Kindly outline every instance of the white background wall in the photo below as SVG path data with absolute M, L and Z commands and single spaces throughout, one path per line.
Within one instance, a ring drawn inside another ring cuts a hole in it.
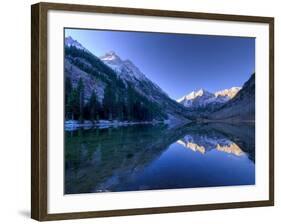
M 0 24 L 1 22 L 0 39 L 0 151 L 0 172 L 1 176 L 0 191 L 0 223 L 36 223 L 29 218 L 30 214 L 30 40 L 30 5 L 37 2 L 29 0 L 11 0 L 9 1 L 1 1 Z M 64 0 L 70 3 L 89 4 L 149 8 L 174 10 L 195 11 L 248 15 L 275 16 L 275 78 L 276 88 L 275 97 L 276 115 L 275 119 L 276 131 L 276 153 L 275 157 L 276 167 L 276 207 L 237 209 L 169 214 L 137 216 L 76 220 L 72 220 L 52 223 L 95 223 L 99 224 L 114 223 L 164 223 L 205 223 L 229 223 L 280 223 L 281 213 L 280 177 L 281 159 L 279 150 L 281 145 L 280 132 L 280 100 L 281 91 L 279 87 L 281 83 L 280 72 L 280 36 L 281 20 L 279 0 L 174 0 L 170 1 L 158 0 L 147 1 L 143 0 L 82 0 L 78 1 Z M 65 2 L 59 0 L 55 2 Z

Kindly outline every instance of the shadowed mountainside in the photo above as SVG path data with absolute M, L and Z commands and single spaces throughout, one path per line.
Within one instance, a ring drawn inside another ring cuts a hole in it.
M 255 119 L 255 74 L 252 74 L 249 80 L 244 84 L 242 88 L 233 99 L 230 100 L 221 107 L 220 109 L 208 116 L 209 119 L 216 120 L 222 120 L 235 122 L 240 121 L 254 121 Z

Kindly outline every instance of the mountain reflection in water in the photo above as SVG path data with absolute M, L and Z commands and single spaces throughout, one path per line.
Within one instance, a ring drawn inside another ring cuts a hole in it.
M 191 135 L 187 135 L 183 138 L 177 141 L 177 142 L 185 147 L 194 151 L 197 151 L 203 154 L 204 154 L 209 151 L 214 149 L 220 151 L 232 154 L 239 156 L 244 155 L 244 153 L 240 147 L 235 143 L 223 137 L 224 138 L 211 138 L 207 136 L 206 136 L 197 134 L 193 136 Z
M 182 127 L 170 128 L 165 125 L 138 125 L 126 127 L 103 129 L 79 130 L 65 133 L 65 193 L 68 194 L 112 191 L 110 192 L 124 191 L 187 188 L 220 186 L 251 185 L 255 184 L 255 133 L 254 124 L 243 124 L 235 125 L 216 123 L 208 124 L 192 124 Z

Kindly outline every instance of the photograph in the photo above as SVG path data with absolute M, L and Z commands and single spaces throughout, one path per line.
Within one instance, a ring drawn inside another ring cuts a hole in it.
M 147 32 L 138 31 L 90 29 L 72 27 L 64 27 L 64 44 L 64 187 L 64 194 L 71 194 L 180 189 L 188 188 L 237 187 L 256 184 L 255 163 L 255 37 L 225 36 L 200 34 Z

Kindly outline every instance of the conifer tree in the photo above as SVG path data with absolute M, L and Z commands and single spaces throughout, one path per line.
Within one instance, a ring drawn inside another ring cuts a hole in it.
M 77 89 L 78 100 L 79 114 L 79 121 L 82 122 L 84 121 L 84 113 L 83 115 L 84 109 L 84 87 L 85 89 L 84 84 L 82 78 L 80 77 L 78 82 Z
M 90 98 L 88 104 L 90 119 L 95 120 L 99 120 L 99 115 L 100 107 L 101 107 L 96 94 L 95 91 L 96 90 L 93 90 Z

